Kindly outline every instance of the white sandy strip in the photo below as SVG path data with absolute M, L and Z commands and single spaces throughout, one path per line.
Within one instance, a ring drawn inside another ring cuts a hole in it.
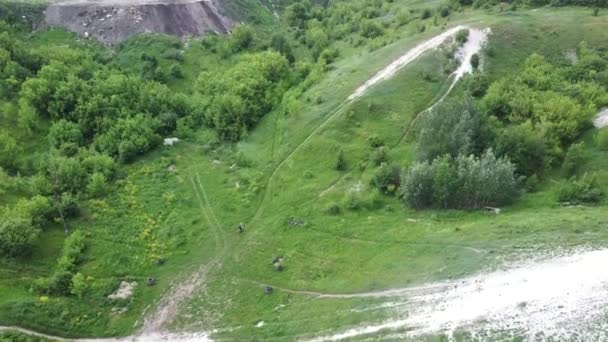
M 608 249 L 578 253 L 523 265 L 512 269 L 483 274 L 448 283 L 445 291 L 423 293 L 409 298 L 408 303 L 409 311 L 396 314 L 399 318 L 381 323 L 353 328 L 333 335 L 317 337 L 314 341 L 334 341 L 364 335 L 377 333 L 382 330 L 409 329 L 402 337 L 413 337 L 443 332 L 449 336 L 458 328 L 468 330 L 476 337 L 498 331 L 521 335 L 530 340 L 542 336 L 559 340 L 603 341 L 608 340 L 608 321 L 606 314 L 608 307 L 608 273 L 605 269 L 608 262 Z
M 430 49 L 438 48 L 447 38 L 452 36 L 462 29 L 468 29 L 468 26 L 459 25 L 448 30 L 430 39 L 423 42 L 411 49 L 406 53 L 383 69 L 357 89 L 349 96 L 348 100 L 353 100 L 363 95 L 370 88 L 376 84 L 381 82 L 391 77 L 402 68 Z
M 608 126 L 608 108 L 604 108 L 599 112 L 594 121 L 594 126 L 598 128 L 602 128 L 603 127 Z
M 0 331 L 10 331 L 17 332 L 31 336 L 43 338 L 55 341 L 95 342 L 164 342 L 168 341 L 183 342 L 211 342 L 212 340 L 207 333 L 157 333 L 145 334 L 120 338 L 95 338 L 89 339 L 85 338 L 77 339 L 71 339 L 45 334 L 18 327 L 6 326 L 0 326 Z
M 482 30 L 473 28 L 470 28 L 468 38 L 464 45 L 457 50 L 456 57 L 460 63 L 459 67 L 452 73 L 453 79 L 448 89 L 438 101 L 425 111 L 429 111 L 442 102 L 451 92 L 457 83 L 464 75 L 472 73 L 473 68 L 470 62 L 471 58 L 474 54 L 479 54 L 487 40 L 488 36 L 491 32 L 491 28 L 486 28 Z

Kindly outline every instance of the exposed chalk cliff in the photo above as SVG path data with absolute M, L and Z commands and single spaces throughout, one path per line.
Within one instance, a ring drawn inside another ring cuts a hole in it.
M 224 12 L 221 1 L 217 0 L 161 1 L 145 0 L 104 0 L 98 1 L 70 0 L 50 4 L 46 11 L 45 18 L 47 24 L 53 26 L 62 26 L 85 37 L 95 38 L 104 43 L 111 44 L 119 42 L 136 33 L 149 32 L 165 33 L 182 37 L 200 36 L 208 32 L 224 34 L 231 30 L 233 22 Z

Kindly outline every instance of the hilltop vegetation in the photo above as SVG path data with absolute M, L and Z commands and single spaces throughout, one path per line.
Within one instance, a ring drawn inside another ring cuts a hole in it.
M 289 339 L 366 320 L 364 311 L 350 315 L 335 312 L 372 304 L 373 300 L 308 301 L 306 296 L 283 293 L 264 295 L 259 285 L 340 293 L 389 288 L 465 275 L 497 262 L 493 255 L 507 258 L 521 246 L 543 248 L 605 242 L 607 127 L 597 131 L 591 124 L 596 113 L 608 103 L 608 75 L 605 14 L 584 8 L 526 10 L 546 2 L 462 2 L 344 1 L 284 1 L 266 4 L 281 13 L 278 18 L 244 0 L 233 8 L 254 8 L 250 20 L 225 37 L 211 35 L 185 43 L 171 36 L 140 34 L 111 49 L 54 28 L 30 33 L 30 24 L 15 20 L 15 8 L 0 23 L 0 321 L 67 336 L 124 335 L 140 327 L 142 313 L 166 291 L 171 281 L 221 256 L 222 268 L 211 270 L 207 287 L 186 303 L 173 325 L 182 328 L 243 328 L 219 330 L 218 336 L 237 340 L 249 337 Z M 469 38 L 466 29 L 436 51 L 427 52 L 391 78 L 354 101 L 345 100 L 364 81 L 415 44 L 453 25 L 480 21 L 492 28 L 489 44 L 470 61 L 474 69 L 443 99 L 458 61 L 456 51 Z M 122 300 L 108 299 L 122 280 L 138 282 L 132 297 Z M 500 216 L 491 216 L 477 210 L 488 206 L 505 208 Z M 274 272 L 271 261 L 281 256 L 285 263 L 283 272 Z M 179 137 L 176 146 L 163 146 L 163 138 Z M 236 226 L 244 221 L 245 233 L 236 237 Z M 254 328 L 262 320 L 273 323 L 263 329 Z

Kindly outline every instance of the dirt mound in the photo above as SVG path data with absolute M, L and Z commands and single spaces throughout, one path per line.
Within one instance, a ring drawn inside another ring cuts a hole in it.
M 49 5 L 46 11 L 45 18 L 47 24 L 54 26 L 62 26 L 85 37 L 95 38 L 104 43 L 111 44 L 119 42 L 136 33 L 149 32 L 164 33 L 181 37 L 188 37 L 199 36 L 209 32 L 224 34 L 230 31 L 234 21 L 226 16 L 219 0 L 169 1 L 134 0 L 113 0 L 91 1 L 76 0 L 59 2 Z

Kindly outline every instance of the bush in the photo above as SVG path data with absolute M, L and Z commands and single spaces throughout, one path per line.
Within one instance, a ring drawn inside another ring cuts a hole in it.
M 367 38 L 375 38 L 380 36 L 383 34 L 383 30 L 381 26 L 379 24 L 374 21 L 370 20 L 365 20 L 361 25 L 361 35 Z
M 376 171 L 373 176 L 371 182 L 372 185 L 381 191 L 387 194 L 394 194 L 400 186 L 400 176 L 401 170 L 399 166 L 395 164 L 390 166 L 386 163 L 382 163 Z
M 586 175 L 581 178 L 573 178 L 561 185 L 558 191 L 558 202 L 563 203 L 577 204 L 582 203 L 597 203 L 601 201 L 603 197 L 603 193 L 597 184 L 595 177 L 589 177 Z
M 327 214 L 334 216 L 338 215 L 341 213 L 341 209 L 339 205 L 336 203 L 330 203 L 325 210 Z
M 461 155 L 456 158 L 446 156 L 435 159 L 432 163 L 426 162 L 416 163 L 402 174 L 401 179 L 402 199 L 410 206 L 417 209 L 430 207 L 445 208 L 460 208 L 473 209 L 491 205 L 501 205 L 509 203 L 517 197 L 519 184 L 514 175 L 515 168 L 508 160 L 501 158 L 497 159 L 491 151 L 487 151 L 484 155 L 479 158 Z
M 32 224 L 31 218 L 17 212 L 5 210 L 5 211 L 0 218 L 0 250 L 3 254 L 11 256 L 22 256 L 30 253 L 33 245 L 40 235 L 41 229 Z
M 386 147 L 382 146 L 380 146 L 372 151 L 370 158 L 370 159 L 374 164 L 374 165 L 378 166 L 388 161 L 387 151 Z
M 336 170 L 341 171 L 345 171 L 347 168 L 347 164 L 344 155 L 343 150 L 340 150 L 338 153 L 336 163 L 336 167 L 335 165 Z
M 604 128 L 600 129 L 595 139 L 597 147 L 601 150 L 608 151 L 608 126 Z
M 585 164 L 589 158 L 589 156 L 583 143 L 577 143 L 570 146 L 566 154 L 564 161 L 562 165 L 563 170 L 567 176 L 572 176 L 578 172 Z
M 56 268 L 50 277 L 40 278 L 35 280 L 33 287 L 38 293 L 43 294 L 66 295 L 70 293 L 73 287 L 74 274 L 78 266 L 82 261 L 82 254 L 86 247 L 84 235 L 81 231 L 76 231 L 66 238 L 63 245 L 62 254 L 58 260 Z M 83 284 L 76 284 L 76 287 L 80 287 Z M 76 277 L 76 282 L 80 281 L 79 277 Z M 76 289 L 77 292 L 81 289 Z
M 480 59 L 478 54 L 473 54 L 470 61 L 471 65 L 474 69 L 477 69 L 479 66 Z
M 455 38 L 456 42 L 460 44 L 461 45 L 467 42 L 469 36 L 469 32 L 470 33 L 468 29 L 462 29 L 456 33 Z
M 423 9 L 422 13 L 420 18 L 423 20 L 427 19 L 431 17 L 432 13 L 430 9 L 426 8 L 427 9 Z
M 107 180 L 105 176 L 101 173 L 96 172 L 91 175 L 89 182 L 87 186 L 87 190 L 90 195 L 94 197 L 97 197 L 105 194 L 108 188 Z
M 382 138 L 375 134 L 371 135 L 367 138 L 367 140 L 368 144 L 373 148 L 377 148 L 383 146 L 384 144 L 384 142 Z
M 442 6 L 439 12 L 441 17 L 445 17 L 449 16 L 450 12 L 450 8 L 447 6 Z
M 518 126 L 511 126 L 501 131 L 496 137 L 495 148 L 498 156 L 507 156 L 516 166 L 518 174 L 528 176 L 535 174 L 542 175 L 549 164 L 549 158 L 547 149 L 542 137 L 537 131 L 535 131 L 530 123 L 526 123 Z
M 432 160 L 445 154 L 455 157 L 460 154 L 467 155 L 484 149 L 488 138 L 483 136 L 480 116 L 471 98 L 464 97 L 451 99 L 434 108 L 431 112 L 425 113 L 419 122 L 417 129 L 419 131 L 418 140 L 416 147 L 417 156 L 419 160 Z

